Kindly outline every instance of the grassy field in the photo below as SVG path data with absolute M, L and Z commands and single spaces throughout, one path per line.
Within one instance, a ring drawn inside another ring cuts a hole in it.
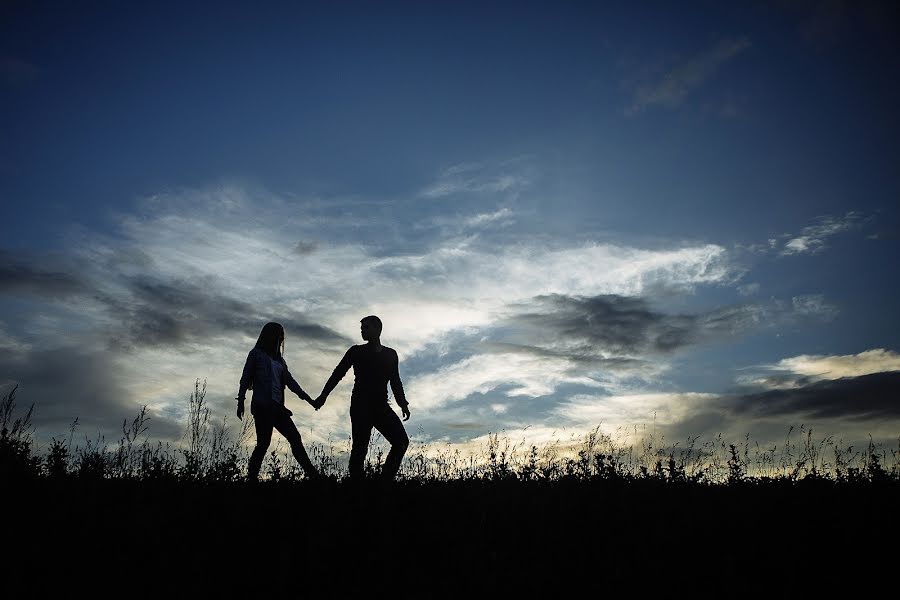
M 259 484 L 244 482 L 249 428 L 233 432 L 210 423 L 202 385 L 192 395 L 185 443 L 177 448 L 148 442 L 145 412 L 125 424 L 119 441 L 54 439 L 42 454 L 34 449 L 29 410 L 17 414 L 14 392 L 0 404 L 0 471 L 4 500 L 4 589 L 36 593 L 203 596 L 272 593 L 335 597 L 564 596 L 568 590 L 595 597 L 614 592 L 636 596 L 795 597 L 849 582 L 857 591 L 895 576 L 900 480 L 897 452 L 871 446 L 858 452 L 802 431 L 783 447 L 756 449 L 747 438 L 734 443 L 720 439 L 659 448 L 651 441 L 636 447 L 622 447 L 596 429 L 573 448 L 521 447 L 495 435 L 476 457 L 412 446 L 400 479 L 390 485 L 379 481 L 380 448 L 375 444 L 366 465 L 371 477 L 361 482 L 346 481 L 342 449 L 313 445 L 311 455 L 327 477 L 321 481 L 305 481 L 294 461 L 272 451 Z

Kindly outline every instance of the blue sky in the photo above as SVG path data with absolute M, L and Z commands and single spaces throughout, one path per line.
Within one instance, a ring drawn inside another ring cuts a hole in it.
M 781 440 L 790 425 L 803 423 L 851 440 L 895 440 L 900 430 L 896 256 L 900 244 L 897 10 L 889 3 L 835 2 L 678 4 L 514 3 L 266 5 L 126 7 L 111 3 L 13 3 L 4 7 L 0 24 L 0 380 L 36 406 L 36 423 L 48 435 L 60 435 L 76 415 L 85 429 L 109 432 L 147 403 L 155 436 L 175 440 L 194 378 L 206 378 L 216 413 L 229 415 L 242 359 L 266 320 L 286 324 L 288 364 L 314 396 L 347 346 L 358 341 L 358 319 L 374 311 L 385 320 L 384 342 L 397 349 L 414 416 L 409 429 L 421 441 L 477 444 L 490 431 L 527 432 L 538 441 L 554 434 L 656 422 L 672 439 L 719 434 Z M 349 377 L 319 414 L 295 405 L 302 432 L 313 440 L 347 437 Z

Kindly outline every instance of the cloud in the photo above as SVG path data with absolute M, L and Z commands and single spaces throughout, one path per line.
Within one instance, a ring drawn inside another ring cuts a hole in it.
M 819 314 L 800 303 L 804 310 L 789 309 L 781 305 L 747 304 L 723 307 L 699 314 L 668 314 L 653 310 L 644 298 L 613 295 L 581 297 L 551 295 L 536 297 L 531 304 L 522 307 L 518 313 L 510 316 L 507 321 L 530 339 L 552 340 L 567 344 L 569 349 L 577 354 L 585 352 L 624 357 L 646 355 L 650 353 L 669 353 L 689 345 L 736 336 L 756 326 L 776 323 L 795 314 Z
M 584 428 L 595 427 L 602 423 L 608 428 L 626 427 L 651 423 L 660 426 L 673 425 L 687 418 L 693 409 L 719 397 L 714 394 L 690 392 L 656 392 L 650 393 L 618 395 L 610 396 L 575 395 L 559 405 L 554 411 L 569 426 Z
M 811 294 L 792 297 L 792 304 L 795 313 L 799 315 L 806 315 L 817 316 L 827 320 L 831 320 L 837 315 L 839 311 L 837 307 L 825 301 L 823 294 Z
M 749 373 L 738 377 L 737 382 L 741 386 L 766 390 L 777 389 L 796 389 L 818 381 L 854 377 L 882 372 L 900 370 L 900 356 L 891 351 L 883 349 L 873 349 L 854 355 L 801 355 L 780 360 L 776 363 L 756 366 L 743 369 Z
M 747 283 L 749 284 L 738 285 L 737 288 L 738 293 L 742 296 L 752 296 L 758 294 L 760 289 L 760 283 Z
M 248 350 L 263 323 L 277 319 L 288 328 L 288 363 L 306 390 L 316 393 L 348 346 L 358 340 L 358 319 L 376 313 L 385 321 L 385 342 L 400 352 L 403 376 L 416 407 L 437 411 L 433 416 L 450 423 L 439 412 L 479 392 L 491 396 L 491 403 L 511 406 L 506 413 L 492 411 L 480 418 L 486 423 L 518 416 L 526 400 L 543 397 L 565 387 L 618 390 L 624 381 L 662 371 L 666 364 L 648 364 L 644 357 L 580 353 L 577 340 L 557 346 L 501 336 L 498 327 L 538 296 L 585 297 L 612 295 L 625 299 L 663 290 L 691 291 L 697 287 L 731 282 L 735 278 L 728 254 L 722 246 L 709 244 L 648 250 L 617 244 L 527 239 L 508 244 L 485 239 L 438 236 L 395 248 L 378 236 L 351 235 L 346 232 L 383 231 L 384 214 L 330 214 L 316 201 L 288 200 L 249 188 L 230 185 L 202 190 L 184 190 L 147 199 L 135 212 L 121 215 L 116 231 L 109 235 L 86 231 L 69 238 L 65 263 L 35 256 L 7 260 L 1 302 L 25 290 L 36 298 L 5 325 L 6 345 L 24 356 L 34 356 L 33 348 L 70 353 L 98 365 L 107 355 L 116 356 L 111 384 L 93 370 L 95 382 L 75 378 L 47 379 L 39 396 L 32 396 L 34 380 L 22 389 L 22 401 L 39 398 L 37 413 L 67 397 L 65 419 L 83 414 L 127 416 L 130 407 L 148 404 L 156 415 L 177 423 L 196 377 L 209 379 L 209 398 L 218 418 L 231 413 L 237 379 Z M 316 417 L 311 440 L 348 432 L 346 397 L 353 378 L 348 378 Z M 513 211 L 500 209 L 475 214 L 475 222 L 484 226 L 503 223 Z M 28 361 L 6 363 L 3 378 L 24 382 L 23 370 Z M 297 254 L 298 240 L 329 239 L 309 254 Z M 111 390 L 109 398 L 92 399 L 93 384 Z M 306 419 L 300 405 L 297 419 Z M 83 387 L 76 393 L 64 386 Z M 453 422 L 474 421 L 464 416 Z
M 55 298 L 61 298 L 84 292 L 88 289 L 84 281 L 78 276 L 50 264 L 44 265 L 42 259 L 25 259 L 13 256 L 7 252 L 0 251 L 0 287 L 7 293 L 24 293 Z
M 739 415 L 794 417 L 803 419 L 842 418 L 864 419 L 900 418 L 900 404 L 896 400 L 900 391 L 900 371 L 874 373 L 853 377 L 816 381 L 807 385 L 785 389 L 776 389 L 737 397 L 733 404 L 733 411 Z
M 802 254 L 818 254 L 827 248 L 826 240 L 835 235 L 860 226 L 866 220 L 860 212 L 851 211 L 842 217 L 824 216 L 818 218 L 816 224 L 804 228 L 800 235 L 790 237 L 781 250 L 780 255 L 787 256 Z
M 641 82 L 635 86 L 631 105 L 626 109 L 626 115 L 634 115 L 656 106 L 673 109 L 682 105 L 688 95 L 714 76 L 724 64 L 752 45 L 747 37 L 723 40 L 707 51 L 673 67 L 660 79 Z
M 412 227 L 416 230 L 428 230 L 430 235 L 438 235 L 444 238 L 453 238 L 472 239 L 490 229 L 496 229 L 509 227 L 515 223 L 515 211 L 507 207 L 502 207 L 493 211 L 487 212 L 478 212 L 466 215 L 436 215 L 415 223 Z
M 118 297 L 102 298 L 119 323 L 127 323 L 131 343 L 135 345 L 176 345 L 224 335 L 230 335 L 252 331 L 261 323 L 272 319 L 271 314 L 276 314 L 288 333 L 299 335 L 306 339 L 337 343 L 346 343 L 348 339 L 320 324 L 311 322 L 309 317 L 289 308 L 272 306 L 262 307 L 224 295 L 221 285 L 212 277 L 201 278 L 197 283 L 183 280 L 163 281 L 142 277 L 136 277 L 126 281 L 128 294 Z
M 509 160 L 498 165 L 487 163 L 462 163 L 445 169 L 438 177 L 436 181 L 428 186 L 419 193 L 420 197 L 435 199 L 462 194 L 489 193 L 487 194 L 515 193 L 527 187 L 530 183 L 529 171 L 521 160 Z
M 318 245 L 315 241 L 301 241 L 303 240 L 297 242 L 296 246 L 294 248 L 294 253 L 301 256 L 305 256 L 313 253 L 317 249 Z
M 900 388 L 900 355 L 887 349 L 872 349 L 853 355 L 800 355 L 780 360 L 776 363 L 755 368 L 759 373 L 739 378 L 739 383 L 752 389 L 747 392 L 722 397 L 718 407 L 728 418 L 737 422 L 766 419 L 809 423 L 814 420 L 824 422 L 823 426 L 832 430 L 859 435 L 860 425 L 848 426 L 848 420 L 864 423 L 870 433 L 877 432 L 883 437 L 896 436 L 896 431 L 890 431 L 900 414 L 900 405 L 896 401 Z
M 107 329 L 114 346 L 123 347 L 174 345 L 197 342 L 207 338 L 247 331 L 271 318 L 270 306 L 263 308 L 228 296 L 225 286 L 212 274 L 186 278 L 168 278 L 148 273 L 132 275 L 130 265 L 120 256 L 105 264 L 90 265 L 84 261 L 72 263 L 72 272 L 58 271 L 42 264 L 39 256 L 12 261 L 4 254 L 0 254 L 0 279 L 5 294 L 27 293 L 49 303 L 65 299 L 71 312 L 94 314 L 98 328 Z M 345 342 L 346 338 L 321 325 L 313 323 L 298 311 L 280 306 L 278 312 L 288 330 L 316 340 L 338 342 Z
M 759 326 L 773 325 L 795 317 L 790 305 L 743 305 L 720 308 L 700 314 L 668 314 L 653 310 L 645 299 L 612 295 L 585 297 L 547 295 L 512 306 L 504 317 L 475 330 L 474 336 L 482 336 L 479 342 L 470 344 L 468 350 L 474 354 L 412 380 L 410 396 L 430 410 L 461 402 L 473 395 L 499 394 L 508 397 L 550 397 L 565 387 L 592 388 L 612 395 L 655 383 L 670 368 L 664 358 L 678 350 L 697 344 L 728 339 Z
M 501 208 L 496 211 L 489 213 L 481 213 L 468 218 L 464 222 L 467 227 L 478 227 L 490 224 L 508 224 L 513 212 L 508 208 Z
M 721 434 L 723 440 L 737 442 L 749 435 L 751 441 L 761 445 L 782 447 L 791 428 L 803 426 L 808 430 L 816 429 L 822 437 L 840 436 L 855 445 L 866 443 L 869 434 L 880 443 L 896 441 L 896 423 L 900 415 L 900 405 L 895 401 L 900 389 L 900 371 L 890 371 L 837 379 L 810 382 L 790 388 L 733 394 L 686 392 L 648 392 L 611 395 L 576 394 L 553 409 L 554 418 L 548 421 L 557 429 L 567 429 L 582 434 L 601 424 L 604 431 L 620 431 L 622 443 L 635 443 L 653 434 L 657 445 L 682 443 L 692 437 L 708 443 Z
M 769 368 L 778 371 L 783 371 L 817 380 L 829 379 L 833 380 L 846 377 L 855 377 L 889 371 L 900 371 L 900 354 L 884 349 L 873 349 L 853 355 L 802 355 L 781 360 Z
M 121 357 L 111 353 L 74 346 L 62 346 L 48 349 L 29 348 L 15 352 L 0 352 L 0 372 L 9 376 L 19 385 L 17 396 L 21 405 L 35 405 L 33 421 L 39 432 L 49 436 L 64 434 L 77 417 L 80 426 L 79 431 L 92 438 L 98 431 L 110 437 L 121 431 L 122 420 L 134 418 L 142 406 L 129 392 Z M 182 424 L 156 411 L 150 411 L 154 437 L 176 441 L 182 435 Z
M 18 354 L 29 351 L 32 347 L 30 344 L 26 343 L 12 335 L 9 334 L 4 326 L 0 322 L 0 352 L 14 354 Z
M 547 396 L 562 384 L 574 384 L 592 387 L 601 387 L 597 381 L 571 372 L 572 363 L 564 358 L 551 359 L 520 353 L 495 353 L 475 355 L 414 378 L 410 381 L 408 397 L 416 399 L 416 405 L 430 411 L 454 402 L 463 400 L 475 394 L 485 394 L 503 388 L 501 393 L 508 398 Z

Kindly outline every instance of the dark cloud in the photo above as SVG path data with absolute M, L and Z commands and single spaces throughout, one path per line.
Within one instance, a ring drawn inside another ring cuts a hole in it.
M 289 335 L 322 343 L 346 345 L 348 339 L 324 326 L 311 322 L 307 316 L 289 309 L 280 310 L 276 307 L 256 305 L 222 295 L 213 280 L 196 282 L 180 280 L 168 282 L 146 277 L 129 279 L 127 294 L 115 297 L 107 296 L 99 299 L 123 326 L 123 335 L 115 338 L 118 345 L 134 347 L 200 343 L 211 337 L 232 333 L 255 335 L 266 322 L 274 320 L 282 323 Z
M 308 255 L 314 253 L 318 247 L 318 243 L 314 242 L 300 240 L 297 244 L 293 250 L 293 253 L 302 256 Z
M 150 267 L 153 263 L 144 253 L 137 251 L 109 258 L 100 267 L 105 280 L 101 283 L 88 265 L 72 262 L 62 269 L 54 259 L 46 257 L 18 257 L 0 250 L 0 288 L 6 293 L 28 293 L 47 299 L 76 299 L 98 306 L 118 323 L 118 330 L 107 330 L 113 347 L 121 349 L 199 343 L 211 337 L 236 333 L 255 335 L 267 321 L 280 321 L 292 336 L 327 345 L 346 345 L 350 340 L 327 327 L 314 322 L 306 315 L 292 309 L 238 300 L 223 292 L 221 283 L 213 277 L 201 277 L 193 280 L 160 278 L 151 275 L 125 276 L 117 268 Z
M 662 427 L 668 439 L 675 441 L 697 436 L 705 438 L 721 433 L 734 439 L 749 433 L 758 442 L 782 444 L 793 426 L 806 425 L 820 430 L 826 426 L 830 429 L 821 431 L 861 442 L 866 438 L 866 428 L 897 422 L 900 417 L 900 371 L 895 371 L 802 384 L 797 380 L 791 381 L 798 387 L 718 396 L 692 406 L 690 411 L 679 421 Z
M 794 388 L 804 386 L 811 384 L 814 380 L 807 376 L 799 375 L 792 373 L 773 373 L 753 379 L 751 383 L 753 386 L 762 387 L 768 389 L 781 389 Z
M 444 424 L 447 428 L 455 430 L 469 430 L 480 431 L 486 428 L 484 423 L 478 422 L 452 422 Z
M 194 346 L 202 347 L 224 337 L 255 337 L 267 321 L 279 321 L 285 326 L 289 347 L 311 346 L 319 349 L 346 348 L 352 341 L 293 309 L 238 300 L 222 293 L 222 283 L 211 277 L 192 279 L 166 279 L 150 275 L 126 276 L 113 265 L 105 265 L 103 286 L 92 284 L 96 269 L 51 257 L 15 257 L 0 250 L 0 289 L 7 293 L 27 293 L 45 301 L 65 300 L 68 308 L 77 312 L 81 308 L 100 318 L 84 331 L 82 347 L 70 343 L 54 350 L 40 350 L 40 341 L 6 350 L 0 361 L 0 380 L 19 382 L 21 402 L 36 403 L 36 425 L 49 435 L 61 435 L 76 417 L 84 428 L 114 436 L 119 435 L 122 419 L 133 417 L 141 407 L 128 403 L 129 396 L 117 379 L 113 357 L 119 352 L 129 352 L 142 348 L 168 348 L 179 352 Z M 153 417 L 152 436 L 164 439 L 178 439 L 182 426 L 160 414 Z M 138 255 L 123 257 L 131 265 L 142 256 Z
M 794 388 L 772 390 L 738 396 L 728 402 L 729 408 L 737 415 L 749 415 L 763 417 L 800 414 L 815 418 L 844 418 L 857 419 L 900 418 L 900 371 L 891 371 L 841 379 L 820 381 Z
M 624 355 L 632 355 L 649 352 L 668 353 L 685 346 L 712 339 L 731 336 L 741 332 L 764 319 L 765 310 L 757 305 L 743 305 L 728 307 L 698 315 L 671 315 L 652 310 L 646 301 L 640 298 L 609 295 L 590 297 L 573 297 L 561 295 L 538 296 L 531 307 L 508 319 L 512 326 L 524 329 L 527 337 L 539 340 L 542 348 L 548 347 L 574 358 L 587 358 L 601 353 Z M 561 342 L 564 351 L 554 347 Z
M 289 313 L 286 318 L 281 321 L 285 328 L 286 334 L 298 337 L 301 339 L 308 340 L 330 344 L 340 342 L 341 347 L 354 343 L 354 341 L 344 336 L 325 326 L 308 322 L 307 318 L 295 313 Z
M 131 286 L 133 304 L 131 328 L 134 343 L 138 345 L 165 343 L 172 344 L 201 341 L 210 336 L 225 333 L 257 333 L 266 322 L 274 320 L 283 324 L 288 334 L 303 339 L 345 345 L 348 341 L 345 337 L 325 326 L 314 323 L 306 316 L 296 311 L 269 306 L 261 306 L 220 295 L 213 281 L 194 283 L 180 280 L 170 283 L 145 279 L 135 279 Z
M 617 371 L 641 369 L 647 365 L 648 361 L 630 357 L 598 357 L 596 348 L 585 346 L 570 347 L 563 350 L 530 345 L 501 342 L 486 342 L 478 346 L 479 350 L 494 353 L 510 353 L 525 354 L 545 358 L 563 358 L 579 363 L 589 364 L 593 368 L 600 368 Z
M 213 282 L 162 281 L 145 278 L 135 278 L 130 281 L 131 296 L 124 304 L 123 322 L 127 322 L 133 344 L 140 345 L 178 344 L 189 342 L 221 332 L 246 330 L 259 321 L 253 305 L 216 294 Z M 123 309 L 123 303 L 116 301 L 109 304 L 119 310 Z
M 15 257 L 5 251 L 0 251 L 0 289 L 5 293 L 25 293 L 54 298 L 61 298 L 86 292 L 88 287 L 80 277 L 54 267 L 38 264 L 34 261 Z
M 37 350 L 17 354 L 10 352 L 0 353 L 0 379 L 8 379 L 18 384 L 17 401 L 20 407 L 34 406 L 33 421 L 38 432 L 57 437 L 67 432 L 70 425 L 77 417 L 79 424 L 78 432 L 91 436 L 101 431 L 109 439 L 121 432 L 122 420 L 133 419 L 142 407 L 132 400 L 120 376 L 121 371 L 113 353 L 97 352 L 78 347 L 63 347 L 49 350 Z M 174 440 L 180 437 L 183 427 L 174 421 L 158 416 L 151 416 L 151 433 L 157 438 Z

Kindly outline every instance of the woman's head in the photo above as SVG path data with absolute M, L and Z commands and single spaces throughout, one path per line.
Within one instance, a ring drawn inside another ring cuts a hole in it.
M 262 350 L 272 358 L 281 358 L 284 348 L 284 341 L 285 335 L 283 326 L 279 323 L 274 322 L 270 322 L 265 324 L 261 331 L 255 347 Z

